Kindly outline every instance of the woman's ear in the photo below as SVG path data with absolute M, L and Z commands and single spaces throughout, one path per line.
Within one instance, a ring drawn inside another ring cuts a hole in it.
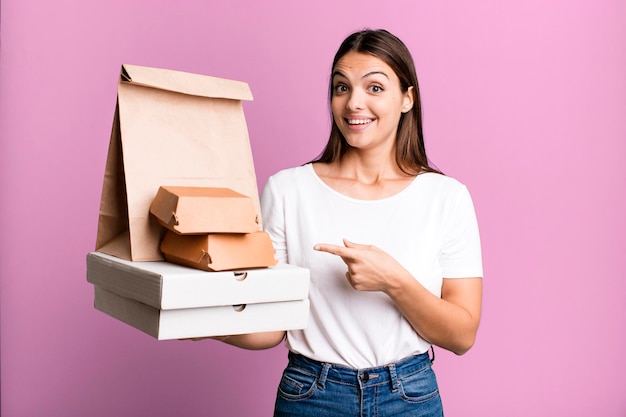
M 412 109 L 414 104 L 414 87 L 410 86 L 404 94 L 403 101 L 402 109 L 402 113 L 406 113 Z

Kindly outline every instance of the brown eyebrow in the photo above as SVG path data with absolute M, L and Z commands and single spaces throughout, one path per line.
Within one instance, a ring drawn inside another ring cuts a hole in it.
M 388 76 L 385 72 L 381 71 L 372 71 L 368 73 L 361 77 L 361 79 L 364 79 L 368 77 L 373 75 L 380 74 L 386 77 L 386 78 L 390 78 Z M 333 80 L 337 75 L 344 77 L 344 78 L 348 78 L 347 76 L 340 71 L 338 70 L 334 70 L 332 76 Z
M 336 76 L 341 76 L 345 78 L 347 78 L 341 71 L 335 70 L 336 71 L 333 71 L 332 76 L 333 80 Z
M 381 71 L 373 71 L 366 74 L 362 77 L 362 79 L 366 78 L 372 75 L 380 74 L 386 77 L 387 78 L 389 78 L 387 74 L 385 72 Z

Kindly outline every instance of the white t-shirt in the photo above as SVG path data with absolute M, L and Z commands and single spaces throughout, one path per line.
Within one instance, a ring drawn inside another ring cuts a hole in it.
M 402 191 L 392 196 L 377 200 L 360 200 L 343 195 L 329 187 L 317 175 L 310 164 L 281 171 L 269 178 L 261 196 L 261 208 L 265 230 L 271 236 L 278 260 L 311 269 L 311 284 L 309 298 L 311 306 L 309 323 L 307 329 L 288 331 L 286 344 L 290 350 L 316 360 L 341 364 L 355 368 L 381 366 L 415 354 L 426 352 L 431 346 L 417 334 L 388 296 L 381 292 L 366 292 L 353 290 L 346 278 L 347 267 L 339 256 L 312 250 L 316 243 L 343 244 L 343 237 L 355 243 L 374 245 L 390 254 L 432 293 L 441 296 L 442 278 L 483 277 L 479 232 L 471 198 L 465 186 L 452 178 L 434 173 L 420 174 Z

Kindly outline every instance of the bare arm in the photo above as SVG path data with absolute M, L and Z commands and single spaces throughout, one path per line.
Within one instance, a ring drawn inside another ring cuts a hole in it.
M 480 319 L 482 296 L 482 278 L 467 278 L 443 279 L 441 298 L 431 293 L 391 256 L 375 246 L 355 244 L 344 240 L 345 247 L 325 244 L 316 245 L 315 249 L 327 252 L 341 257 L 347 266 L 346 276 L 353 288 L 362 291 L 381 291 L 387 294 L 396 304 L 416 332 L 423 338 L 429 342 L 460 355 L 470 349 L 474 343 Z
M 396 279 L 394 283 L 386 292 L 394 301 L 400 309 L 405 317 L 420 336 L 429 342 L 460 355 L 468 351 L 474 344 L 480 320 L 482 292 L 482 278 L 467 278 L 443 279 L 441 299 L 430 292 L 411 276 Z
M 180 339 L 183 340 L 190 340 L 197 341 L 209 339 L 217 340 L 241 348 L 251 350 L 257 350 L 268 349 L 277 346 L 284 338 L 287 332 L 283 331 L 275 331 L 273 332 L 263 332 L 247 334 L 232 335 L 222 336 L 202 337 L 186 339 Z
M 218 340 L 231 345 L 245 349 L 254 350 L 268 349 L 276 346 L 281 343 L 285 336 L 286 332 L 282 331 L 275 331 L 273 332 L 266 332 L 246 334 L 213 337 L 213 339 Z

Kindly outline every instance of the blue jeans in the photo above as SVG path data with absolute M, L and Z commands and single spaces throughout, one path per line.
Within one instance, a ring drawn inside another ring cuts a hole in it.
M 359 370 L 340 365 L 318 362 L 290 352 L 289 361 L 279 385 L 274 413 L 274 417 L 370 417 L 395 416 L 400 417 L 443 416 L 442 404 L 435 375 L 431 367 L 431 361 L 427 353 L 407 358 L 396 363 L 378 367 Z

